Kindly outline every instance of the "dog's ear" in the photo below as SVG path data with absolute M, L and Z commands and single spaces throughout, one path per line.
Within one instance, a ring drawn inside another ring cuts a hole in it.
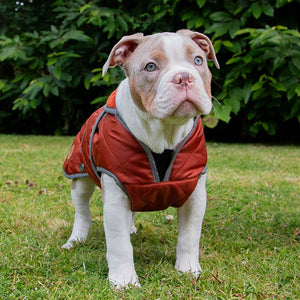
M 193 40 L 202 50 L 204 50 L 207 56 L 207 60 L 213 60 L 215 65 L 219 70 L 220 68 L 220 67 L 217 59 L 215 53 L 214 48 L 209 38 L 205 35 L 200 33 L 185 29 L 183 29 L 176 32 L 176 33 L 187 36 Z
M 118 64 L 121 68 L 127 60 L 134 51 L 136 48 L 142 41 L 144 37 L 142 33 L 138 33 L 131 35 L 122 37 L 122 38 L 113 48 L 106 62 L 103 67 L 102 73 L 103 77 L 106 73 L 109 67 L 114 67 Z

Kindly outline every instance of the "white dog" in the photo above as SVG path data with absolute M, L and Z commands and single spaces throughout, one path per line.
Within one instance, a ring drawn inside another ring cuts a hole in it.
M 171 206 L 178 207 L 178 236 L 175 268 L 181 272 L 190 272 L 197 276 L 201 270 L 199 263 L 199 244 L 202 223 L 206 206 L 206 148 L 200 114 L 208 114 L 212 108 L 211 95 L 211 75 L 206 60 L 213 60 L 217 68 L 219 67 L 211 41 L 205 35 L 187 30 L 181 30 L 175 33 L 162 33 L 146 36 L 140 33 L 123 37 L 113 48 L 103 68 L 103 76 L 109 68 L 118 65 L 123 68 L 127 77 L 109 98 L 105 106 L 96 111 L 85 123 L 75 139 L 64 165 L 64 172 L 67 177 L 73 179 L 71 194 L 75 210 L 75 217 L 72 234 L 63 248 L 71 248 L 75 242 L 86 241 L 91 223 L 91 214 L 89 208 L 89 200 L 96 184 L 103 189 L 102 195 L 109 280 L 118 287 L 140 284 L 134 267 L 133 250 L 130 240 L 130 233 L 137 231 L 134 225 L 134 215 L 136 211 L 146 211 L 161 210 Z

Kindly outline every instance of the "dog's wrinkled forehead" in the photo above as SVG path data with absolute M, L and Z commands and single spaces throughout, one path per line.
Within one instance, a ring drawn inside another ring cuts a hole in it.
M 185 36 L 173 33 L 159 33 L 151 36 L 147 36 L 144 42 L 138 45 L 135 51 L 128 61 L 128 65 L 130 65 L 132 69 L 138 68 L 138 66 L 149 60 L 154 60 L 154 62 L 159 62 L 164 65 L 169 64 L 177 64 L 184 61 L 186 62 L 186 54 L 189 50 L 194 49 L 194 51 L 202 51 L 196 44 L 193 40 Z

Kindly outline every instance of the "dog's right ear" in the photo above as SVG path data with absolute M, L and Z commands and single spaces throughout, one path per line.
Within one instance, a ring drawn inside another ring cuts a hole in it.
M 128 59 L 134 51 L 136 48 L 142 41 L 144 37 L 142 33 L 138 33 L 131 35 L 122 37 L 122 38 L 113 48 L 108 58 L 103 67 L 102 73 L 103 77 L 106 73 L 109 67 L 114 67 L 117 65 L 121 67 L 123 67 L 124 64 Z
M 209 60 L 213 60 L 215 65 L 219 70 L 220 68 L 215 52 L 213 45 L 209 38 L 205 35 L 201 33 L 197 32 L 194 32 L 190 30 L 184 29 L 180 30 L 179 29 L 176 33 L 187 36 L 193 40 L 200 48 L 206 52 L 207 58 Z

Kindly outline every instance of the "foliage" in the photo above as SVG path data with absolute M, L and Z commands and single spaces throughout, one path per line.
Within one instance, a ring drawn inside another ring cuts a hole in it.
M 136 218 L 137 234 L 131 236 L 134 249 L 136 270 L 143 288 L 118 291 L 111 290 L 107 279 L 108 273 L 100 191 L 96 190 L 90 205 L 93 218 L 88 241 L 68 251 L 61 248 L 71 233 L 74 211 L 70 195 L 70 182 L 61 175 L 61 164 L 74 138 L 67 137 L 55 137 L 0 135 L 0 203 L 0 299 L 300 299 L 299 279 L 300 275 L 299 247 L 300 237 L 299 218 L 300 148 L 291 146 L 270 146 L 208 143 L 209 160 L 208 165 L 208 200 L 200 244 L 200 261 L 203 271 L 198 280 L 186 275 L 180 276 L 174 269 L 177 234 L 177 216 L 174 207 L 164 211 L 138 214 Z M 174 221 L 166 221 L 166 215 L 174 215 Z
M 41 133 L 74 134 L 88 115 L 105 101 L 107 95 L 115 88 L 118 81 L 124 76 L 119 69 L 113 69 L 102 79 L 101 68 L 112 46 L 121 36 L 139 31 L 148 34 L 159 31 L 174 31 L 181 28 L 187 28 L 205 33 L 212 38 L 222 69 L 217 71 L 211 66 L 217 85 L 212 88 L 215 96 L 213 113 L 205 119 L 207 126 L 214 127 L 219 121 L 230 122 L 232 116 L 238 116 L 242 135 L 249 133 L 254 136 L 264 131 L 271 135 L 276 134 L 282 124 L 288 120 L 296 120 L 300 123 L 300 64 L 299 19 L 297 13 L 300 7 L 299 0 L 259 0 L 243 1 L 182 0 L 132 1 L 77 0 L 73 1 L 24 1 L 22 5 L 7 0 L 1 2 L 0 55 L 0 130 L 7 132 L 11 131 Z M 23 19 L 26 25 L 24 31 Z
M 251 134 L 256 135 L 259 131 L 262 128 L 271 135 L 276 134 L 278 118 L 285 120 L 292 118 L 297 118 L 300 123 L 300 103 L 299 99 L 300 93 L 300 45 L 299 41 L 300 35 L 298 31 L 294 30 L 290 30 L 281 26 L 263 28 L 261 29 L 243 29 L 236 32 L 236 36 L 241 36 L 241 42 L 247 42 L 249 48 L 247 51 L 235 53 L 231 59 L 227 61 L 227 65 L 233 66 L 226 78 L 223 91 L 218 97 L 224 100 L 224 106 L 229 105 L 233 113 L 237 114 L 240 110 L 242 106 L 247 107 L 247 118 L 252 124 L 249 129 Z M 239 83 L 234 85 L 233 82 Z

